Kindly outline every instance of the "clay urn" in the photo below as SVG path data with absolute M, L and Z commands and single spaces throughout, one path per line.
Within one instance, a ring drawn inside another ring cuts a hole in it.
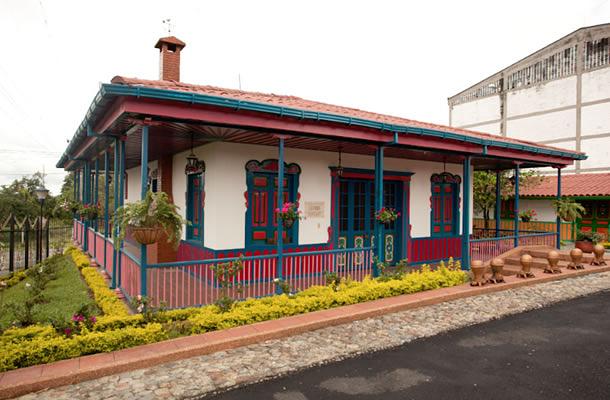
M 584 267 L 582 264 L 583 255 L 583 251 L 579 248 L 575 248 L 570 251 L 570 255 L 571 261 L 568 266 L 567 268 L 570 269 L 583 269 Z
M 559 253 L 555 250 L 552 250 L 548 252 L 547 257 L 548 265 L 545 267 L 544 272 L 553 274 L 556 273 L 560 273 L 562 272 L 558 265 L 559 263 L 560 257 Z
M 493 258 L 490 264 L 492 271 L 492 276 L 489 280 L 490 283 L 499 283 L 504 282 L 504 278 L 502 273 L 503 271 L 504 264 L 504 260 L 500 258 Z
M 593 247 L 593 251 L 594 257 L 590 264 L 593 266 L 600 266 L 607 265 L 604 259 L 605 249 L 602 244 L 597 244 Z
M 485 284 L 485 277 L 484 279 L 485 272 L 485 267 L 481 260 L 472 260 L 470 267 L 473 274 L 472 280 L 470 284 L 472 286 L 481 286 Z
M 518 277 L 525 278 L 535 277 L 535 275 L 531 272 L 531 268 L 533 261 L 533 257 L 529 254 L 525 253 L 527 254 L 523 254 L 520 258 L 521 270 L 517 275 Z

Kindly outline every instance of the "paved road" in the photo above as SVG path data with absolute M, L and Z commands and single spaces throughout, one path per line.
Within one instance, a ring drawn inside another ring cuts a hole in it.
M 379 352 L 308 370 L 278 379 L 253 385 L 218 395 L 213 399 L 234 400 L 268 399 L 277 400 L 359 399 L 469 399 L 528 399 L 610 399 L 610 291 L 558 304 L 551 307 L 513 316 L 416 341 L 394 349 Z

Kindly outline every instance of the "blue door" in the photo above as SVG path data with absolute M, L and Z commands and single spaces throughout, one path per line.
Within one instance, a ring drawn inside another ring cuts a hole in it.
M 341 179 L 339 189 L 338 248 L 350 248 L 367 247 L 374 244 L 375 211 L 374 184 L 372 180 L 360 179 Z M 402 217 L 384 227 L 382 231 L 385 257 L 386 262 L 395 263 L 401 259 L 401 239 Z M 402 214 L 402 182 L 396 181 L 385 181 L 384 186 L 384 206 L 393 208 Z
M 194 240 L 203 243 L 203 174 L 194 174 L 188 175 L 187 190 L 187 203 L 186 212 L 187 220 L 191 223 L 187 225 L 186 234 L 187 240 Z

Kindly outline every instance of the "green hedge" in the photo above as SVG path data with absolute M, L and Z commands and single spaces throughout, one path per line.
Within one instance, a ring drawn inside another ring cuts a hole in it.
M 450 263 L 449 267 L 442 266 L 434 270 L 425 267 L 418 271 L 389 279 L 376 279 L 366 278 L 363 282 L 344 281 L 336 287 L 315 286 L 291 296 L 283 295 L 246 300 L 236 303 L 230 311 L 222 313 L 216 305 L 193 308 L 156 312 L 148 322 L 141 314 L 127 316 L 127 307 L 106 287 L 103 279 L 95 269 L 88 266 L 88 260 L 79 250 L 71 249 L 67 252 L 84 273 L 88 284 L 93 285 L 92 290 L 97 301 L 105 315 L 100 317 L 91 330 L 68 338 L 58 333 L 50 326 L 36 326 L 8 329 L 0 337 L 0 371 L 55 361 L 100 352 L 108 352 L 142 344 L 155 342 L 172 337 L 213 331 L 320 310 L 421 291 L 458 285 L 467 281 L 468 275 Z

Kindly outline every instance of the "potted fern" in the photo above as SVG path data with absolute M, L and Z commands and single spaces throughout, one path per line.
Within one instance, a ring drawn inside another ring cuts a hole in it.
M 571 198 L 564 198 L 553 201 L 553 207 L 555 208 L 556 214 L 560 219 L 566 222 L 572 222 L 583 216 L 581 215 L 585 212 L 585 208 L 580 204 L 576 202 Z
M 123 241 L 128 232 L 139 244 L 149 245 L 158 242 L 164 233 L 167 235 L 167 241 L 177 247 L 182 234 L 182 228 L 186 221 L 179 215 L 177 206 L 171 203 L 166 193 L 162 192 L 156 193 L 148 192 L 143 200 L 127 204 L 117 209 L 113 218 L 113 222 L 118 228 L 118 235 L 115 235 L 115 243 Z

